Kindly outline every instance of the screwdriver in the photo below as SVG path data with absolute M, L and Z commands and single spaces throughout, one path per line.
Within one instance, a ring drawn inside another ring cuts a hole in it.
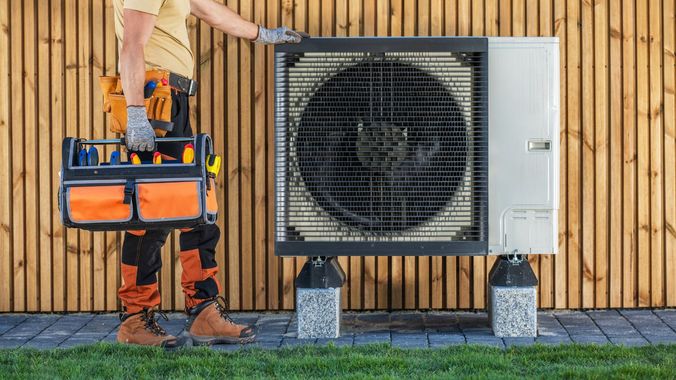
M 185 144 L 182 156 L 182 162 L 186 164 L 188 163 L 192 163 L 194 159 L 194 148 L 193 144 L 189 143 Z
M 162 164 L 162 154 L 159 152 L 155 152 L 153 156 L 153 164 Z
M 110 160 L 110 165 L 119 165 L 120 163 L 120 154 L 118 151 L 114 151 L 111 153 Z
M 131 163 L 134 165 L 140 165 L 141 163 L 140 157 L 139 157 L 137 153 L 132 153 L 130 156 Z
M 87 157 L 87 162 L 89 166 L 98 166 L 99 162 L 99 157 L 97 148 L 93 146 L 91 146 L 88 152 Z
M 87 152 L 84 148 L 79 151 L 78 161 L 78 165 L 81 166 L 86 166 L 87 164 Z
M 144 98 L 148 98 L 151 97 L 154 91 L 157 86 L 157 82 L 153 81 L 149 81 L 144 87 Z

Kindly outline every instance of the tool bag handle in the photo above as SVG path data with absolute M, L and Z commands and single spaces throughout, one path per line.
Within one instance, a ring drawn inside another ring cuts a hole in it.
M 81 144 L 92 145 L 96 144 L 97 145 L 126 145 L 125 138 L 123 137 L 118 139 L 100 139 L 88 140 L 82 139 L 77 142 Z M 172 142 L 194 142 L 194 137 L 166 137 L 162 138 L 155 138 L 155 143 Z

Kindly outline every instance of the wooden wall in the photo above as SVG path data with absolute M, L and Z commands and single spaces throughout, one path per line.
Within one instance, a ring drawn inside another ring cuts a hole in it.
M 497 36 L 559 36 L 561 44 L 561 182 L 560 253 L 530 258 L 540 280 L 539 299 L 542 308 L 580 308 L 676 306 L 676 165 L 674 0 L 272 0 L 227 0 L 227 4 L 247 18 L 269 26 L 286 25 L 320 36 L 482 35 Z M 116 72 L 117 51 L 112 19 L 111 0 L 0 0 L 0 311 L 118 310 L 116 290 L 119 286 L 120 234 L 66 230 L 60 225 L 56 201 L 61 139 L 66 136 L 111 137 L 101 107 L 97 76 Z M 294 302 L 293 280 L 303 260 L 275 258 L 271 243 L 272 199 L 272 49 L 227 37 L 192 19 L 188 22 L 197 63 L 196 73 L 201 88 L 193 103 L 193 125 L 214 137 L 216 148 L 227 159 L 219 180 L 222 236 L 217 255 L 222 270 L 218 275 L 233 309 L 292 309 Z M 350 279 L 344 291 L 346 309 L 447 308 L 476 309 L 485 307 L 486 276 L 494 258 L 365 257 L 340 260 Z M 177 236 L 172 236 L 163 251 L 164 266 L 159 274 L 163 309 L 183 309 Z

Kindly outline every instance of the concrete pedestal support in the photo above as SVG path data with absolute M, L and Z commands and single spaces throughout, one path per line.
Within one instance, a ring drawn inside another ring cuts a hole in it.
M 296 281 L 296 310 L 298 322 L 298 339 L 321 338 L 336 338 L 340 336 L 341 310 L 341 288 L 345 280 L 345 275 L 335 258 L 313 257 L 306 261 Z
M 520 255 L 503 256 L 496 261 L 489 275 L 489 298 L 488 307 L 490 323 L 495 335 L 499 337 L 535 337 L 537 333 L 537 308 L 536 287 L 538 282 L 527 260 Z

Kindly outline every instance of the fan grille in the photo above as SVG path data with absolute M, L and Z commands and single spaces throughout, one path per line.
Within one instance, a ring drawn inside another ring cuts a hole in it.
M 450 49 L 435 51 L 339 51 L 281 51 L 276 51 L 276 107 L 275 152 L 276 224 L 275 237 L 277 242 L 485 242 L 487 235 L 487 161 L 488 141 L 487 118 L 487 68 L 485 51 L 454 51 Z M 367 39 L 353 40 L 348 43 L 355 44 Z M 337 39 L 326 39 L 336 45 Z M 390 44 L 397 39 L 387 39 Z

